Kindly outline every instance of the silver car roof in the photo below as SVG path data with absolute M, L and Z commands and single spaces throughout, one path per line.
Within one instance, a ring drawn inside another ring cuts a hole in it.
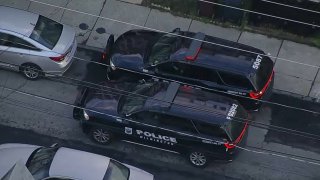
M 22 10 L 17 9 L 4 6 L 0 6 L 0 16 L 1 18 L 0 29 L 2 29 L 15 32 L 29 37 L 31 34 L 38 19 L 39 15 L 29 12 Z
M 105 174 L 110 161 L 110 158 L 103 156 L 87 152 L 72 149 L 61 147 L 57 151 L 51 164 L 49 171 L 49 176 L 56 176 L 71 177 L 76 179 L 87 180 L 102 180 Z
M 39 146 L 22 144 L 4 144 L 0 145 L 0 179 L 7 173 L 9 169 L 11 169 L 16 162 L 20 160 L 25 164 L 30 156 Z

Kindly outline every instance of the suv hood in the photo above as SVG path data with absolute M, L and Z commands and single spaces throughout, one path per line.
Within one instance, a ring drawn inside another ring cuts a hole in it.
M 123 82 L 113 82 L 107 81 L 109 82 L 104 82 L 103 84 L 99 83 L 105 88 L 99 89 L 89 89 L 85 100 L 84 107 L 87 109 L 89 109 L 112 115 L 118 115 L 117 110 L 118 105 L 121 95 L 127 95 L 130 90 L 137 85 L 137 83 Z M 90 112 L 90 111 L 86 113 L 93 114 L 98 114 L 100 113 Z
M 127 69 L 138 70 L 142 70 L 144 66 L 143 59 L 142 55 L 140 54 L 132 54 L 128 55 L 116 54 L 112 56 L 111 60 L 113 64 L 117 67 L 122 67 Z

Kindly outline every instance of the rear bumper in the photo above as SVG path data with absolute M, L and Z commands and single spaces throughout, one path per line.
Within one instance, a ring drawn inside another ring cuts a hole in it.
M 61 76 L 69 69 L 73 62 L 75 58 L 74 57 L 77 47 L 77 43 L 78 42 L 74 41 L 72 49 L 67 55 L 65 58 L 66 59 L 62 62 L 56 64 L 58 64 L 58 67 L 56 71 L 46 71 L 46 76 Z

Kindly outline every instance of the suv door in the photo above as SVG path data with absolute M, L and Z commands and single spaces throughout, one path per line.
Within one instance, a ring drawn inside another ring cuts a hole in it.
M 178 81 L 184 82 L 190 85 L 194 85 L 212 89 L 212 88 L 220 90 L 223 89 L 223 88 L 220 77 L 215 70 L 185 63 L 177 62 L 169 62 L 158 65 L 156 68 L 156 71 L 158 75 L 164 76 L 168 78 L 177 80 Z
M 161 114 L 159 120 L 160 124 L 158 125 L 163 129 L 160 129 L 161 134 L 163 134 L 174 139 L 176 141 L 175 143 L 165 144 L 162 147 L 169 149 L 171 149 L 180 153 L 186 153 L 190 151 L 195 148 L 196 142 L 197 144 L 200 140 L 199 135 L 191 121 L 191 120 L 185 118 L 179 117 L 173 115 L 165 114 Z
M 191 121 L 186 119 L 174 116 L 152 111 L 146 112 L 140 112 L 135 115 L 133 119 L 135 119 L 141 123 L 143 123 L 138 126 L 132 127 L 132 132 L 133 130 L 132 136 L 134 136 L 135 140 L 141 143 L 160 148 L 177 152 L 183 152 L 189 148 L 199 139 L 194 137 L 198 135 L 196 130 Z

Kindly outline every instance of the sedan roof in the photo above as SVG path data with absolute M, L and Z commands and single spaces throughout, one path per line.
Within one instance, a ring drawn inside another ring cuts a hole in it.
M 71 149 L 63 147 L 59 148 L 54 157 L 50 167 L 49 174 L 50 177 L 60 176 L 65 177 L 71 177 L 77 179 L 89 180 L 98 179 L 103 179 L 108 167 L 110 160 L 110 158 L 103 156 L 87 152 Z
M 0 16 L 1 18 L 0 29 L 6 30 L 18 33 L 25 36 L 29 37 L 31 34 L 38 19 L 39 15 L 29 12 L 22 10 L 17 9 L 4 6 L 0 6 Z

